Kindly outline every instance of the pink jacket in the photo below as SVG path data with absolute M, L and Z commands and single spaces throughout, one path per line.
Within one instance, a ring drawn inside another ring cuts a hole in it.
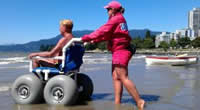
M 87 42 L 93 41 L 95 43 L 103 41 L 108 41 L 108 48 L 112 53 L 118 50 L 121 50 L 127 48 L 129 46 L 131 39 L 131 37 L 129 35 L 128 29 L 125 18 L 123 16 L 121 13 L 117 13 L 116 15 L 109 18 L 108 22 L 95 31 L 88 35 L 84 35 L 82 38 L 82 41 Z

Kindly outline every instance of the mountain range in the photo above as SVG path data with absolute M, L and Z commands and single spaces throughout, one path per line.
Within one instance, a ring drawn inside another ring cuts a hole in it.
M 28 52 L 39 51 L 40 47 L 42 44 L 45 45 L 49 45 L 56 44 L 61 37 L 63 36 L 60 35 L 56 35 L 58 36 L 47 39 L 43 39 L 36 41 L 32 41 L 27 43 L 21 44 L 4 45 L 0 45 L 0 51 L 3 52 Z M 149 29 L 144 29 L 142 30 L 129 30 L 129 33 L 132 38 L 136 37 L 140 36 L 138 37 L 144 38 L 147 30 Z M 73 31 L 73 35 L 76 37 L 81 37 L 86 34 L 88 34 L 94 31 L 92 30 L 84 30 L 80 31 Z M 162 33 L 160 32 L 151 31 L 151 35 L 154 35 Z

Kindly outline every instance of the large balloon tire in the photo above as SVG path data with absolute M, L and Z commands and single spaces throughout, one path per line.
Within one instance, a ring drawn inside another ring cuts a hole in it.
M 46 85 L 44 89 L 44 97 L 47 104 L 54 105 L 71 105 L 75 103 L 77 98 L 77 85 L 75 81 L 71 78 L 67 76 L 63 75 L 58 75 L 54 77 L 49 80 Z
M 11 88 L 11 94 L 17 104 L 33 104 L 42 103 L 43 99 L 43 93 L 44 83 L 34 74 L 25 74 L 27 75 L 23 75 L 17 78 L 13 84 Z
M 89 100 L 90 100 L 93 93 L 93 88 L 94 90 L 92 79 L 91 81 L 90 77 L 85 74 L 79 73 L 77 75 L 77 83 L 78 87 L 80 90 L 79 89 L 79 94 L 78 98 L 80 101 Z

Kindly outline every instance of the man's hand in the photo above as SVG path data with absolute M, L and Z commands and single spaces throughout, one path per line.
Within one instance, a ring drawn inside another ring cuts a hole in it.
M 31 59 L 36 56 L 38 56 L 37 53 L 32 53 L 27 57 L 30 59 Z

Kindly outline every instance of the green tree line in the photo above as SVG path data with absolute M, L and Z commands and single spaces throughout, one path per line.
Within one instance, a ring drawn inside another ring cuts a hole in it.
M 181 48 L 189 48 L 193 47 L 196 48 L 200 47 L 200 37 L 198 37 L 195 39 L 191 41 L 190 38 L 186 37 L 182 37 L 184 38 L 180 38 L 176 41 L 173 39 L 171 39 L 169 43 L 168 43 L 164 41 L 160 42 L 159 48 L 163 48 L 166 52 L 171 46 L 172 49 Z M 131 42 L 131 46 L 133 46 L 137 48 L 138 49 L 151 49 L 155 48 L 155 40 L 156 36 L 155 35 L 151 35 L 151 32 L 148 30 L 146 33 L 144 38 L 139 37 L 141 36 L 135 37 L 133 38 Z M 102 42 L 100 43 L 96 43 L 94 44 L 88 43 L 85 47 L 86 50 L 96 50 L 94 49 L 106 50 L 107 48 L 107 44 L 106 42 Z M 56 45 L 41 45 L 40 47 L 40 51 L 49 51 Z
M 200 46 L 200 37 L 198 37 L 191 41 L 189 37 L 182 37 L 184 38 L 180 38 L 176 41 L 173 39 L 171 39 L 169 45 L 167 42 L 163 41 L 161 42 L 159 47 L 164 49 L 165 50 L 169 49 L 171 46 L 172 49 L 181 48 L 193 48 L 191 47 L 195 48 L 199 48 Z

